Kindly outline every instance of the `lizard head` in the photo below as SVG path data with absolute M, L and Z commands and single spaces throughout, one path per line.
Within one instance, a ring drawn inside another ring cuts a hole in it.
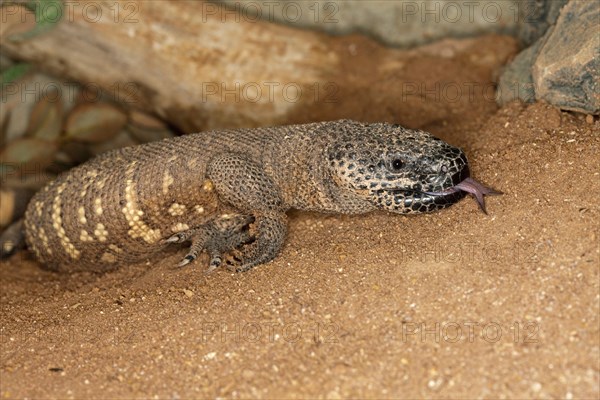
M 468 192 L 474 194 L 483 210 L 483 195 L 496 193 L 469 178 L 469 167 L 467 159 L 463 151 L 423 131 L 407 129 L 400 126 L 382 123 L 368 124 L 354 122 L 344 124 L 327 152 L 330 170 L 336 186 L 345 192 L 343 198 L 352 198 L 363 203 L 369 203 L 375 208 L 404 214 L 430 212 L 450 206 L 463 197 Z

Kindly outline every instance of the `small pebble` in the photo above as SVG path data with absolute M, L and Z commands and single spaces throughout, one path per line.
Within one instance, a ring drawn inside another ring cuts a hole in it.
M 594 123 L 594 119 L 593 115 L 589 114 L 590 115 L 587 115 L 585 119 L 587 123 L 591 125 L 592 124 Z
M 544 120 L 539 123 L 546 129 L 559 129 L 561 126 L 561 113 L 559 109 L 552 107 L 547 112 Z

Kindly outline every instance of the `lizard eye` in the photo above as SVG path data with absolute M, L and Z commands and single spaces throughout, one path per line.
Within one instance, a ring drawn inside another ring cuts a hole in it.
M 401 160 L 397 158 L 395 159 L 393 159 L 390 164 L 392 169 L 396 171 L 398 171 L 402 168 L 403 164 L 402 160 Z

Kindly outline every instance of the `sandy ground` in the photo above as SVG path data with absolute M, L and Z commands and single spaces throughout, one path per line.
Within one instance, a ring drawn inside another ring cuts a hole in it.
M 378 213 L 355 217 L 292 213 L 289 237 L 281 254 L 275 261 L 238 275 L 222 270 L 204 275 L 204 257 L 199 264 L 179 270 L 173 268 L 185 250 L 164 254 L 154 261 L 99 276 L 84 273 L 68 276 L 46 272 L 23 251 L 0 267 L 1 308 L 0 398 L 251 398 L 347 398 L 598 398 L 600 365 L 599 320 L 600 123 L 541 104 L 526 106 L 515 103 L 499 109 L 489 102 L 443 119 L 432 121 L 426 127 L 444 139 L 467 150 L 474 177 L 506 194 L 488 198 L 488 215 L 481 213 L 471 197 L 442 212 L 410 217 Z

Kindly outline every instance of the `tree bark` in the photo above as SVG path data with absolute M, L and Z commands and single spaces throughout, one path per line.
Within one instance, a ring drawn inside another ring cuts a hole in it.
M 476 40 L 450 41 L 413 51 L 387 49 L 369 39 L 360 36 L 332 37 L 316 32 L 294 29 L 268 22 L 251 20 L 249 16 L 226 10 L 212 3 L 181 1 L 82 1 L 66 2 L 61 21 L 43 34 L 22 41 L 3 34 L 0 40 L 2 51 L 13 57 L 36 63 L 55 75 L 83 82 L 92 91 L 98 88 L 131 107 L 156 113 L 186 132 L 225 127 L 248 127 L 349 117 L 354 119 L 395 121 L 414 126 L 423 126 L 441 119 L 454 118 L 464 107 L 472 107 L 473 99 L 465 96 L 455 102 L 444 102 L 415 91 L 424 82 L 473 82 L 483 86 L 491 84 L 492 72 L 516 51 L 516 42 L 507 36 Z M 17 6 L 6 5 L 2 14 L 13 13 Z M 436 67 L 423 72 L 423 63 L 433 63 Z M 476 91 L 475 100 L 484 98 L 485 91 Z M 491 40 L 495 46 L 487 48 Z M 442 55 L 449 49 L 451 54 Z

